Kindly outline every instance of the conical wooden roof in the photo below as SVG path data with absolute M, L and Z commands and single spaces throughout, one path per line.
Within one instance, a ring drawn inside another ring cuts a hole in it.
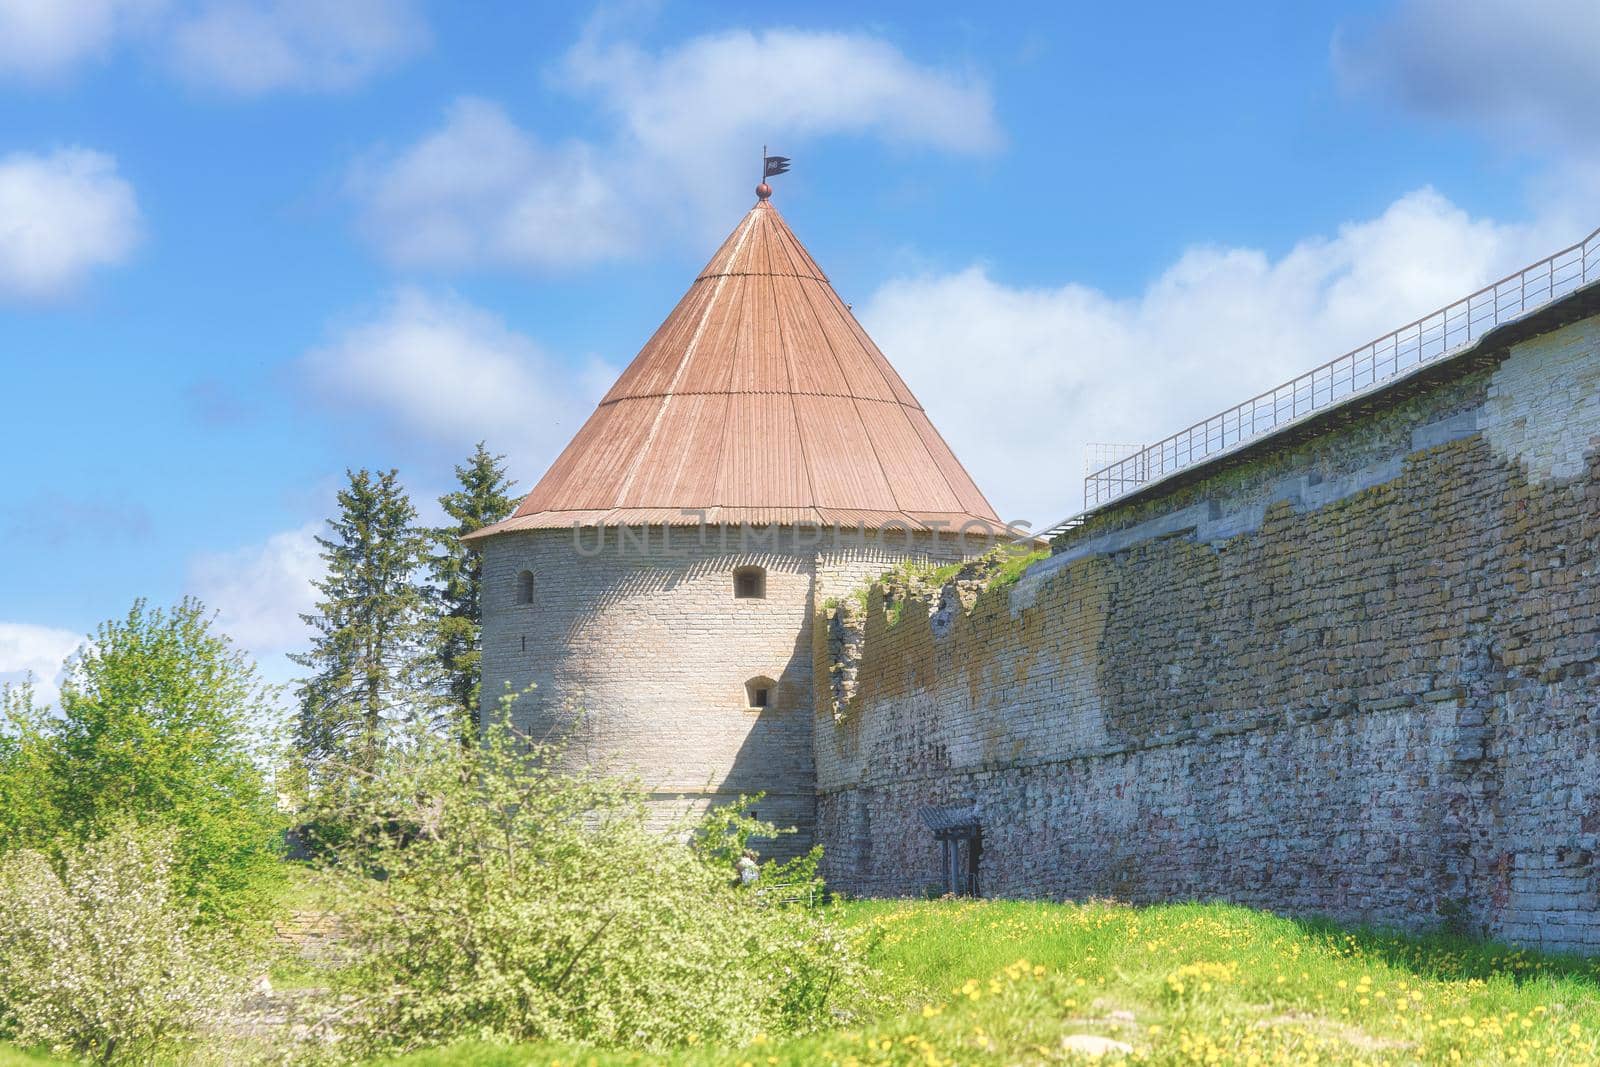
M 513 516 L 475 536 L 529 528 L 655 524 L 834 525 L 949 529 L 999 526 L 997 515 L 928 419 L 919 403 L 853 316 L 768 199 L 751 209 Z

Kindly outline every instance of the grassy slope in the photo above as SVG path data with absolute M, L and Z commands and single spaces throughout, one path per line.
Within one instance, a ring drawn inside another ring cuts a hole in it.
M 1138 909 L 1109 905 L 1061 905 L 1000 902 L 864 902 L 845 907 L 845 919 L 879 942 L 876 954 L 901 1006 L 874 1023 L 736 1050 L 690 1050 L 667 1056 L 606 1053 L 556 1046 L 499 1049 L 467 1044 L 394 1061 L 412 1067 L 671 1063 L 686 1067 L 719 1065 L 1017 1064 L 1073 1062 L 1061 1041 L 1068 1034 L 1100 1034 L 1128 1042 L 1141 1063 L 1478 1063 L 1591 1064 L 1600 1061 L 1600 962 L 1561 960 L 1445 938 L 1417 939 L 1299 924 L 1244 909 L 1200 904 Z
M 1290 922 L 1263 913 L 1217 905 L 1184 905 L 1137 909 L 1105 904 L 1071 905 L 985 901 L 884 902 L 846 904 L 839 914 L 872 942 L 894 1006 L 856 1024 L 803 1038 L 733 1049 L 689 1049 L 667 1055 L 598 1052 L 570 1046 L 498 1047 L 464 1044 L 389 1061 L 396 1067 L 498 1067 L 671 1064 L 681 1067 L 810 1067 L 814 1065 L 1012 1065 L 1075 1062 L 1061 1040 L 1071 1034 L 1102 1034 L 1131 1044 L 1136 1061 L 1157 1064 L 1457 1064 L 1592 1064 L 1600 1061 L 1600 961 L 1558 959 L 1448 938 L 1412 938 Z M 0 1067 L 39 1067 L 55 1061 L 0 1046 Z

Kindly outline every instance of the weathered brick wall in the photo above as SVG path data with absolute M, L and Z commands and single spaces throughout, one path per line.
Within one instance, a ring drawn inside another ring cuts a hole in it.
M 895 532 L 756 530 L 653 527 L 624 530 L 543 530 L 498 535 L 484 544 L 484 688 L 486 706 L 509 690 L 520 694 L 513 711 L 519 726 L 539 736 L 549 733 L 566 738 L 574 764 L 635 776 L 652 795 L 663 823 L 739 794 L 767 793 L 756 809 L 762 818 L 801 831 L 780 839 L 774 855 L 810 847 L 814 817 L 815 778 L 812 751 L 812 668 L 810 638 L 813 601 L 849 591 L 905 558 L 944 559 L 984 548 L 980 543 Z M 751 565 L 766 568 L 765 598 L 734 598 L 734 570 Z M 748 708 L 745 683 L 759 676 L 776 681 L 769 708 Z M 534 576 L 532 601 L 518 603 L 519 575 L 526 570 Z
M 1012 588 L 989 591 L 937 628 L 914 601 L 892 629 L 871 601 L 854 699 L 845 709 L 817 700 L 818 831 L 831 880 L 862 893 L 914 893 L 939 880 L 937 847 L 916 813 L 920 805 L 975 802 L 983 820 L 985 893 L 1134 899 L 1215 898 L 1348 920 L 1423 926 L 1454 913 L 1496 935 L 1549 948 L 1600 950 L 1600 689 L 1600 319 L 1590 317 L 1457 363 L 1422 387 L 1372 400 L 1316 435 L 1259 449 L 1180 486 L 1099 514 Z M 813 634 L 818 683 L 831 668 L 826 618 Z

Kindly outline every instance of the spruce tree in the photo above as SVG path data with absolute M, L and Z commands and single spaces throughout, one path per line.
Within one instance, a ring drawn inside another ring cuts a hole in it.
M 415 583 L 426 549 L 426 533 L 416 523 L 416 512 L 392 470 L 377 474 L 363 470 L 347 473 L 350 483 L 338 493 L 339 516 L 329 520 L 329 536 L 317 538 L 326 567 L 326 577 L 314 584 L 321 595 L 314 614 L 302 616 L 316 632 L 310 651 L 291 658 L 313 673 L 300 684 L 299 745 L 311 766 L 330 759 L 369 769 L 375 765 L 392 721 L 433 715 L 436 703 L 431 678 L 426 605 L 422 589 Z
M 434 642 L 446 700 L 458 719 L 464 739 L 476 738 L 481 728 L 480 688 L 481 680 L 482 563 L 480 554 L 464 545 L 462 537 L 511 515 L 518 501 L 509 494 L 515 484 L 505 477 L 504 456 L 489 453 L 481 441 L 464 466 L 454 467 L 460 488 L 441 497 L 438 502 L 453 523 L 434 531 L 435 552 L 429 561 L 437 607 Z

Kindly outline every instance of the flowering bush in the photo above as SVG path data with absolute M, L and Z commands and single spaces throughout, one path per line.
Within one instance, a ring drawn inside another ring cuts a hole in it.
M 353 1000 L 341 1053 L 356 1056 L 430 1046 L 468 1037 L 492 1041 L 560 1040 L 652 1050 L 701 1042 L 740 1044 L 759 1034 L 793 1033 L 830 1021 L 862 968 L 848 938 L 809 909 L 772 907 L 758 894 L 737 890 L 727 870 L 649 828 L 640 794 L 613 781 L 566 775 L 556 768 L 556 751 L 499 726 L 490 728 L 481 747 L 423 738 L 388 753 L 384 767 L 345 794 L 341 816 L 356 828 L 332 872 L 353 937 L 354 962 L 346 974 Z
M 40 851 L 22 849 L 0 856 L 0 1023 L 19 1042 L 98 1062 L 150 1062 L 222 1006 L 238 989 L 216 942 L 194 925 L 192 910 L 176 904 L 170 888 L 174 858 L 171 835 L 129 828 L 95 841 L 63 848 L 56 863 Z
M 751 807 L 766 797 L 763 792 L 753 796 L 739 795 L 736 801 L 714 806 L 687 827 L 686 840 L 702 862 L 744 885 L 748 881 L 740 859 L 753 855 L 756 840 L 769 841 L 797 832 L 793 827 L 782 827 L 760 820 L 751 813 Z M 824 897 L 825 885 L 818 872 L 823 853 L 821 846 L 815 846 L 806 853 L 785 861 L 770 859 L 748 871 L 756 880 L 745 887 L 796 901 L 815 902 Z

